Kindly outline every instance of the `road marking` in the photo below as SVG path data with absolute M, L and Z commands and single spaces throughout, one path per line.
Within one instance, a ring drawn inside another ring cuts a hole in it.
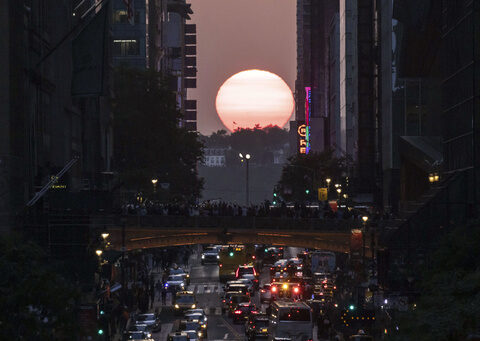
M 228 335 L 230 334 L 227 333 L 225 334 L 223 339 L 225 340 L 228 339 Z
M 231 325 L 224 317 L 220 317 L 220 318 L 225 324 L 228 330 L 229 329 L 231 331 L 235 338 L 238 338 L 242 336 L 231 326 Z

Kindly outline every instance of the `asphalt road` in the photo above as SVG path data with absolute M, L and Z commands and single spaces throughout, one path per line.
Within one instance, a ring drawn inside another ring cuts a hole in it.
M 208 340 L 212 341 L 219 340 L 246 340 L 244 332 L 244 325 L 234 324 L 231 318 L 221 313 L 221 298 L 223 295 L 223 287 L 218 278 L 218 266 L 214 265 L 206 265 L 202 266 L 200 263 L 200 248 L 192 254 L 189 260 L 190 278 L 191 282 L 187 289 L 195 293 L 199 307 L 206 310 L 208 318 L 208 330 L 207 328 Z M 174 315 L 170 295 L 167 298 L 166 306 L 162 306 L 160 317 L 162 321 L 162 331 L 153 335 L 156 341 L 163 341 L 167 340 L 168 334 L 175 330 L 175 326 L 181 317 Z M 297 248 L 286 248 L 285 257 L 294 257 L 301 250 Z M 270 281 L 268 271 L 261 271 L 260 284 L 262 284 Z M 252 301 L 260 308 L 258 291 Z M 262 305 L 261 310 L 265 312 L 267 305 Z

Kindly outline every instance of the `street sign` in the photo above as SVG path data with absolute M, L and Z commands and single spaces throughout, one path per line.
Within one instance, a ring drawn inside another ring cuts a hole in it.
M 318 200 L 320 201 L 324 201 L 328 200 L 328 189 L 326 188 L 318 188 Z

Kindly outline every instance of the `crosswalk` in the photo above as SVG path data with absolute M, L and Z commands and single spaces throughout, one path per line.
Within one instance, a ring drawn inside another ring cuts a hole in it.
M 190 284 L 187 289 L 188 291 L 192 291 L 196 294 L 208 294 L 219 293 L 223 293 L 223 288 L 221 284 L 219 283 L 193 283 L 195 284 Z

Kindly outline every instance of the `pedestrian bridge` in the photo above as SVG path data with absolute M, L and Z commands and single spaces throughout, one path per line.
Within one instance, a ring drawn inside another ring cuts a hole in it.
M 361 222 L 350 220 L 329 220 L 309 218 L 252 217 L 234 216 L 196 216 L 192 217 L 151 215 L 141 216 L 117 216 L 113 225 L 107 229 L 110 234 L 109 239 L 114 249 L 121 250 L 124 242 L 126 251 L 140 249 L 180 245 L 203 244 L 259 244 L 278 245 L 329 250 L 337 252 L 350 252 L 351 229 L 361 228 Z M 369 256 L 370 252 L 369 248 L 370 242 L 367 238 L 366 243 L 366 255 Z

